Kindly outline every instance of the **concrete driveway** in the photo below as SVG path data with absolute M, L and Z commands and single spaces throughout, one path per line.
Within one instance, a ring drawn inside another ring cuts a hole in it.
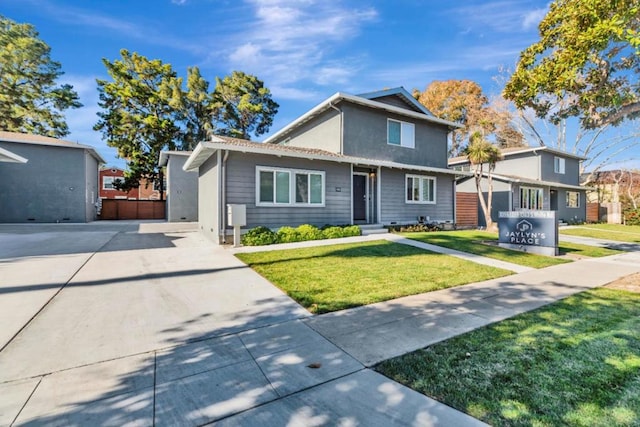
M 121 222 L 105 222 L 75 225 L 0 225 L 0 425 L 47 425 L 51 426 L 200 425 L 223 420 L 226 425 L 348 425 L 361 422 L 367 425 L 478 425 L 482 423 L 398 384 L 370 370 L 300 320 L 310 315 L 282 292 L 252 271 L 227 251 L 206 241 L 192 224 Z

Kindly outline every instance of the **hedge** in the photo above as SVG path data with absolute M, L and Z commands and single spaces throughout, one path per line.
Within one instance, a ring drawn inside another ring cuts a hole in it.
M 346 237 L 357 236 L 361 235 L 361 231 L 360 227 L 355 225 L 337 226 L 327 225 L 321 229 L 309 224 L 304 224 L 295 228 L 287 226 L 282 227 L 276 232 L 266 227 L 262 226 L 256 227 L 251 229 L 241 237 L 241 242 L 243 246 L 255 246 L 268 245 L 278 243 L 286 243 Z

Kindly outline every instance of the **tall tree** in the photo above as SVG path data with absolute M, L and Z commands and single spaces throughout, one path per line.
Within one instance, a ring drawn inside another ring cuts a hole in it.
M 429 84 L 424 91 L 414 90 L 413 96 L 437 117 L 447 120 L 461 123 L 463 128 L 452 131 L 450 154 L 454 156 L 462 154 L 466 146 L 470 142 L 470 138 L 476 131 L 486 136 L 493 135 L 500 144 L 506 146 L 517 146 L 526 145 L 522 135 L 511 123 L 511 113 L 507 110 L 500 110 L 490 105 L 488 98 L 477 83 L 469 80 L 448 80 L 446 81 L 435 81 Z
M 240 71 L 233 71 L 231 75 L 223 78 L 216 78 L 216 87 L 213 93 L 213 101 L 220 110 L 218 133 L 238 138 L 249 139 L 251 134 L 258 136 L 266 133 L 273 122 L 273 118 L 278 111 L 279 105 L 273 100 L 269 89 L 265 87 L 263 82 L 256 77 Z
M 626 119 L 632 119 L 640 116 L 640 8 L 639 0 L 554 0 L 548 13 L 539 25 L 540 40 L 522 52 L 515 71 L 504 89 L 504 97 L 514 101 L 518 108 L 531 107 L 539 117 L 550 117 L 555 124 L 567 117 L 579 117 L 584 127 L 589 129 L 618 124 Z
M 502 157 L 500 150 L 484 138 L 480 132 L 474 132 L 470 138 L 470 142 L 466 150 L 467 157 L 471 164 L 479 200 L 485 220 L 486 228 L 489 231 L 495 231 L 496 227 L 491 217 L 493 189 L 493 172 L 497 163 Z M 486 174 L 487 182 L 487 197 L 485 200 L 482 184 Z
M 82 107 L 78 95 L 70 84 L 57 84 L 58 78 L 63 74 L 60 63 L 52 60 L 50 56 L 50 47 L 41 39 L 33 26 L 29 24 L 20 24 L 0 15 L 0 130 L 31 133 L 54 137 L 63 137 L 69 133 L 63 110 Z
M 217 121 L 220 109 L 218 104 L 213 101 L 213 94 L 209 92 L 209 82 L 203 78 L 198 67 L 191 67 L 187 69 L 187 76 L 186 91 L 184 95 L 184 103 L 183 120 L 185 128 L 180 148 L 184 150 L 191 150 L 201 141 L 209 139 L 215 133 Z
M 99 106 L 104 110 L 98 113 L 100 119 L 93 129 L 101 132 L 108 145 L 118 149 L 118 155 L 127 160 L 128 169 L 123 183 L 118 186 L 126 190 L 138 186 L 141 180 L 158 183 L 161 195 L 163 188 L 163 172 L 158 166 L 160 152 L 165 149 L 174 150 L 181 137 L 181 131 L 178 121 L 184 108 L 182 87 L 182 79 L 178 78 L 170 64 L 166 64 L 159 60 L 150 60 L 143 56 L 123 49 L 120 53 L 122 59 L 111 62 L 103 58 L 103 62 L 112 81 L 97 80 L 100 97 Z

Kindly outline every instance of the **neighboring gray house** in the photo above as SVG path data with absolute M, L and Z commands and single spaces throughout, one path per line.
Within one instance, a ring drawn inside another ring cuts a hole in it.
M 499 211 L 535 210 L 555 210 L 559 220 L 570 223 L 586 221 L 586 189 L 580 186 L 580 162 L 586 158 L 547 147 L 519 147 L 500 150 L 504 158 L 497 162 L 493 174 L 493 188 L 492 219 L 497 222 Z M 466 177 L 459 180 L 457 187 L 457 192 L 468 193 L 476 193 L 475 179 Z M 465 156 L 449 159 L 449 165 L 455 169 L 463 171 L 471 171 L 470 163 Z M 486 225 L 483 214 L 479 211 L 478 216 L 481 226 Z M 483 189 L 487 191 L 487 179 L 482 181 Z
M 227 204 L 246 204 L 246 228 L 263 225 L 271 228 L 308 223 L 320 226 L 327 224 L 374 224 L 415 223 L 419 221 L 454 222 L 455 179 L 460 173 L 447 169 L 447 135 L 458 124 L 435 118 L 402 87 L 358 96 L 337 93 L 261 143 L 257 143 L 220 136 L 199 144 L 185 164 L 185 170 L 199 170 L 199 221 L 201 229 L 215 242 L 229 234 L 226 213 Z
M 43 136 L 0 131 L 0 153 L 10 152 L 14 158 L 14 163 L 0 163 L 0 222 L 9 223 L 36 222 L 86 222 L 96 219 L 96 203 L 98 195 L 98 167 L 104 161 L 93 147 Z
M 198 174 L 194 172 L 188 172 L 183 169 L 184 164 L 192 153 L 191 151 L 164 151 L 160 153 L 159 165 L 166 168 L 165 174 L 167 183 L 166 194 L 166 211 L 167 221 L 172 222 L 182 222 L 186 221 L 191 222 L 198 220 Z

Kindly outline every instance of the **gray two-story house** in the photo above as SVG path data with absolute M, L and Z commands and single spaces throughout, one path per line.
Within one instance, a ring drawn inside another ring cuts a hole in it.
M 386 224 L 414 223 L 419 221 L 454 222 L 455 178 L 460 174 L 447 167 L 447 135 L 457 124 L 436 118 L 402 87 L 355 96 L 342 93 L 336 93 L 261 143 L 218 136 L 197 146 L 185 164 L 185 170 L 199 170 L 198 218 L 201 229 L 214 241 L 224 239 L 229 232 L 225 209 L 228 204 L 246 205 L 246 228 L 263 225 L 274 229 L 286 225 L 294 226 L 305 223 L 321 226 L 328 224 Z
M 580 186 L 580 163 L 584 157 L 543 146 L 541 147 L 520 147 L 501 150 L 503 158 L 497 162 L 493 173 L 493 188 L 492 219 L 496 223 L 499 211 L 536 210 L 557 210 L 557 219 L 570 223 L 586 221 L 586 189 Z M 460 179 L 456 188 L 461 193 L 476 193 L 476 187 L 474 178 L 465 177 Z M 472 166 L 465 156 L 449 159 L 449 165 L 455 169 L 468 172 Z M 480 226 L 485 226 L 483 214 L 479 213 Z M 485 178 L 482 183 L 484 192 L 487 192 L 487 181 Z

